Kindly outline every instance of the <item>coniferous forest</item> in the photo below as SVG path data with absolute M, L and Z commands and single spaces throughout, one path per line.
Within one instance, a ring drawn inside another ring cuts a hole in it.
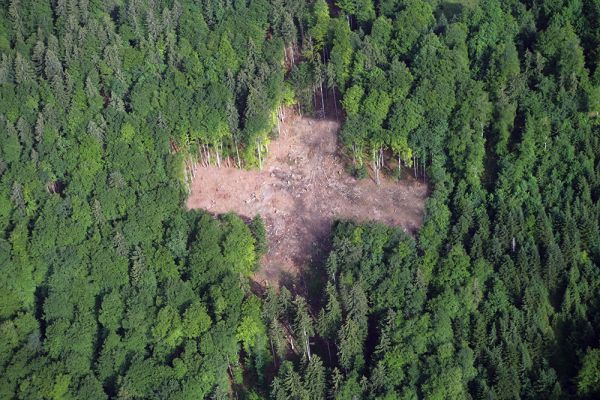
M 600 0 L 334 0 L 0 0 L 0 398 L 5 399 L 497 399 L 594 399 L 600 396 Z M 380 224 L 336 221 L 327 258 L 308 269 L 310 285 L 303 291 L 285 287 L 256 290 L 250 279 L 267 247 L 263 220 L 185 210 L 191 164 L 201 155 L 217 163 L 230 158 L 241 168 L 260 168 L 283 106 L 318 116 L 325 98 L 341 109 L 340 141 L 354 175 L 365 177 L 374 169 L 401 180 L 407 176 L 428 181 L 431 190 L 422 227 L 414 236 Z

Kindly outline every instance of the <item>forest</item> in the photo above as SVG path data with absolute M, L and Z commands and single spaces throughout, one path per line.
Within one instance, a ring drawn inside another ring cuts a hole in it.
M 517 399 L 597 399 L 600 393 L 600 0 L 213 0 L 0 0 L 0 398 L 7 399 Z M 431 187 L 422 228 L 415 236 L 381 224 L 336 221 L 327 260 L 306 267 L 308 288 L 259 288 L 250 280 L 268 246 L 261 216 L 247 221 L 234 214 L 218 216 L 184 209 L 192 167 L 200 162 L 219 164 L 228 159 L 240 168 L 260 168 L 285 106 L 323 118 L 327 100 L 344 121 L 339 137 L 350 168 L 357 177 L 423 178 Z

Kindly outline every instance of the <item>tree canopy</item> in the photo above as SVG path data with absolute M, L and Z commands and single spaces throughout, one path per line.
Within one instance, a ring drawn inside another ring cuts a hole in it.
M 134 398 L 411 399 L 598 398 L 600 390 L 600 5 L 597 0 L 551 1 L 488 0 L 447 3 L 431 0 L 199 0 L 56 0 L 2 0 L 0 8 L 0 398 Z M 327 259 L 308 267 L 300 285 L 258 289 L 249 280 L 267 249 L 265 222 L 258 216 L 249 222 L 231 213 L 219 217 L 183 208 L 194 165 L 230 162 L 242 168 L 260 168 L 284 105 L 325 118 L 325 102 L 332 103 L 341 122 L 340 142 L 355 175 L 427 180 L 431 188 L 422 228 L 412 236 L 398 229 L 372 223 L 336 222 Z

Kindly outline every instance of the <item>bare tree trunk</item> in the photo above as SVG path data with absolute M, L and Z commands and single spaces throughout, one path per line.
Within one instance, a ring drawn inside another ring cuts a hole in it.
M 416 156 L 413 155 L 413 160 L 414 172 L 415 180 L 417 177 L 417 165 Z
M 376 182 L 378 186 L 380 184 L 379 177 L 379 157 L 378 152 L 377 150 L 373 150 L 373 159 L 372 157 L 373 163 L 373 168 L 375 172 L 376 178 Z
M 259 142 L 258 139 L 256 143 L 257 145 L 257 149 L 259 165 L 259 169 L 262 170 L 262 153 L 261 155 L 262 150 L 262 146 Z
M 221 168 L 220 155 L 220 148 L 219 144 L 216 144 L 215 147 L 216 159 L 217 167 Z
M 332 87 L 333 98 L 334 106 L 335 111 L 336 119 L 338 119 L 338 114 L 337 103 L 335 91 L 335 87 L 336 86 Z
M 401 155 L 402 154 L 398 153 L 398 171 L 400 177 L 401 174 Z
M 288 323 L 288 325 L 284 325 L 285 330 L 286 328 L 287 333 L 286 337 L 290 345 L 292 351 L 297 354 L 296 351 L 294 343 L 294 339 L 293 336 L 289 333 L 293 331 L 292 330 Z
M 210 165 L 211 163 L 211 159 L 210 148 L 209 150 L 208 145 L 205 144 L 203 145 L 205 150 L 207 161 L 207 165 Z
M 311 356 L 309 339 L 306 332 L 306 330 L 304 327 L 303 331 L 305 339 L 305 341 L 306 351 L 309 362 L 311 361 Z
M 383 164 L 383 147 L 381 146 L 380 145 L 379 149 L 374 152 L 374 159 L 376 160 L 375 165 L 376 163 L 376 177 L 377 185 L 380 185 L 380 169 L 382 168 Z
M 320 91 L 321 95 L 322 115 L 323 119 L 325 117 L 324 102 L 323 85 L 322 80 L 320 83 Z
M 241 168 L 241 162 L 239 154 L 239 150 L 238 148 L 236 136 L 234 136 L 234 143 L 236 152 L 237 160 L 237 167 L 240 168 Z
M 376 160 L 376 151 L 373 151 L 373 165 L 375 172 L 376 178 L 376 182 L 378 186 L 379 184 L 379 176 L 378 165 L 378 160 Z
M 278 132 L 278 136 L 281 136 L 281 128 L 282 118 L 281 105 L 278 109 L 278 120 L 277 124 Z
M 380 164 L 380 168 L 382 168 L 384 164 L 384 157 L 383 150 L 383 146 L 380 146 L 379 153 Z
M 229 358 L 229 357 L 227 354 L 226 357 L 228 365 L 228 369 L 230 373 L 232 378 L 234 377 L 233 371 L 231 365 Z

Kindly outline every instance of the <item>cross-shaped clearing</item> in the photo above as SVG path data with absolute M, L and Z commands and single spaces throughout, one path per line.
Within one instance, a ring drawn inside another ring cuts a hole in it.
M 333 219 L 351 219 L 362 222 L 374 220 L 393 226 L 400 226 L 412 234 L 419 228 L 422 222 L 424 203 L 427 193 L 427 184 L 408 178 L 400 182 L 383 178 L 379 186 L 371 179 L 358 180 L 347 174 L 338 153 L 337 134 L 340 125 L 337 121 L 314 119 L 306 117 L 290 117 L 282 124 L 280 137 L 271 143 L 268 156 L 262 171 L 212 166 L 198 168 L 187 203 L 188 209 L 200 208 L 219 215 L 231 211 L 249 218 L 259 213 L 265 220 L 270 248 L 254 278 L 258 282 L 268 281 L 276 285 L 285 274 L 295 276 L 298 270 L 316 257 L 328 240 Z

